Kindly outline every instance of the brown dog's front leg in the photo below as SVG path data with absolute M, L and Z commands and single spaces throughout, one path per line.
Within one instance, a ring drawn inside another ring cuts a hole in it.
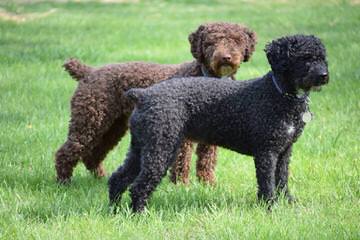
M 185 140 L 182 145 L 180 149 L 179 153 L 175 161 L 172 166 L 171 171 L 170 180 L 175 184 L 179 182 L 186 184 L 190 183 L 189 182 L 189 171 L 192 152 L 192 142 L 189 140 Z
M 196 151 L 198 158 L 196 166 L 196 174 L 199 180 L 205 183 L 211 184 L 211 185 L 215 184 L 215 170 L 217 154 L 217 147 L 214 145 L 207 145 L 200 143 L 199 143 Z

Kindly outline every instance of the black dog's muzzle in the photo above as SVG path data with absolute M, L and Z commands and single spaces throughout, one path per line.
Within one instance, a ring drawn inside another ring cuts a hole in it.
M 326 66 L 320 66 L 313 69 L 314 82 L 314 86 L 320 86 L 328 83 L 329 81 L 329 75 L 328 70 Z

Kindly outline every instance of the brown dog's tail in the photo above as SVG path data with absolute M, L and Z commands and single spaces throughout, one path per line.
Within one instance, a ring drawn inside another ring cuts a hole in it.
M 63 66 L 67 72 L 71 75 L 71 77 L 77 81 L 81 80 L 82 79 L 91 72 L 91 67 L 88 66 L 82 63 L 78 60 L 73 58 L 71 58 L 64 63 Z

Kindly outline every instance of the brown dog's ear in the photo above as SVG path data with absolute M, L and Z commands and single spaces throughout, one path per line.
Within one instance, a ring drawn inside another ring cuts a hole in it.
M 202 45 L 202 33 L 205 28 L 205 25 L 200 25 L 197 30 L 189 35 L 188 39 L 190 43 L 191 47 L 191 52 L 194 58 L 200 61 L 203 57 L 201 45 Z
M 252 31 L 247 28 L 243 31 L 246 33 L 247 37 L 247 45 L 245 49 L 244 60 L 244 62 L 247 62 L 250 58 L 255 49 L 255 46 L 257 42 L 257 38 L 256 33 Z

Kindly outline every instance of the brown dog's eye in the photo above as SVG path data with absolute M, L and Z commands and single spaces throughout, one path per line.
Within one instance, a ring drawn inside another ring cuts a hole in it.
M 241 40 L 237 39 L 238 40 L 234 40 L 237 45 L 242 45 L 243 43 Z
M 205 42 L 204 45 L 205 48 L 207 48 L 211 46 L 213 44 L 210 42 Z

